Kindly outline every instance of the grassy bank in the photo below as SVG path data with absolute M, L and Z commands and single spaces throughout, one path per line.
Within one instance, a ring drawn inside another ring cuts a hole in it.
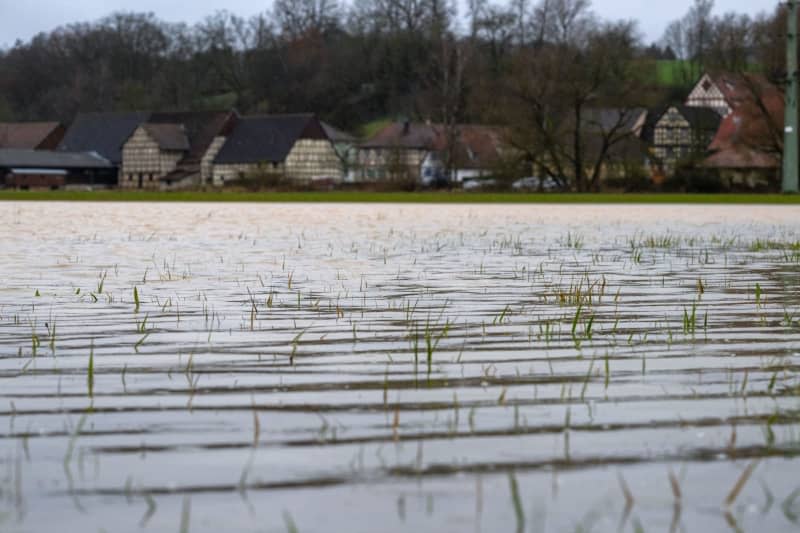
M 0 201 L 55 201 L 136 202 L 304 202 L 411 203 L 552 203 L 595 204 L 621 203 L 672 204 L 785 204 L 800 205 L 800 195 L 758 194 L 544 194 L 433 192 L 393 193 L 340 191 L 332 192 L 264 192 L 256 193 L 234 192 L 169 192 L 113 191 L 77 192 L 65 191 L 0 191 Z

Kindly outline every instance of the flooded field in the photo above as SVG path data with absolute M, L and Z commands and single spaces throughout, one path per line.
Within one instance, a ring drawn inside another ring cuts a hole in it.
M 312 205 L 1 203 L 0 216 L 0 531 L 353 532 L 798 531 L 800 521 L 800 207 Z

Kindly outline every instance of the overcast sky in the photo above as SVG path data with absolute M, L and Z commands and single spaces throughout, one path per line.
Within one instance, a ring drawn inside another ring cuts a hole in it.
M 27 40 L 39 32 L 51 30 L 59 26 L 73 22 L 93 21 L 117 10 L 144 12 L 152 11 L 160 18 L 167 21 L 193 23 L 218 10 L 223 8 L 242 16 L 249 16 L 269 8 L 270 0 L 169 0 L 0 0 L 0 46 L 10 46 L 18 39 Z M 606 19 L 636 19 L 640 29 L 648 41 L 658 40 L 667 23 L 683 15 L 691 4 L 693 0 L 593 0 L 593 9 Z M 777 0 L 716 0 L 716 13 L 734 11 L 752 14 L 765 10 L 772 11 L 777 4 Z

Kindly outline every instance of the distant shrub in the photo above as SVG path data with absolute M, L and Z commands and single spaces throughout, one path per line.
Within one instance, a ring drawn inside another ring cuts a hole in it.
M 685 161 L 678 164 L 672 176 L 666 180 L 662 187 L 664 191 L 679 192 L 702 193 L 719 193 L 728 191 L 728 186 L 721 178 L 718 171 L 700 166 L 695 161 Z

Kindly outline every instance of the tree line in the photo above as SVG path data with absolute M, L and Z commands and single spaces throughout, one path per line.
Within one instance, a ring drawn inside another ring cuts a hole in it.
M 222 10 L 193 25 L 167 23 L 148 13 L 116 13 L 95 22 L 70 24 L 0 51 L 0 120 L 70 119 L 79 111 L 103 111 L 236 108 L 243 113 L 313 112 L 347 130 L 379 118 L 427 119 L 447 125 L 468 122 L 504 125 L 514 132 L 514 144 L 527 153 L 530 162 L 538 158 L 551 176 L 573 180 L 581 190 L 596 182 L 599 167 L 623 136 L 626 111 L 681 97 L 679 93 L 704 70 L 758 70 L 779 84 L 785 77 L 785 11 L 780 8 L 754 17 L 733 13 L 713 15 L 713 0 L 697 0 L 688 12 L 670 24 L 660 42 L 646 44 L 634 21 L 605 19 L 593 10 L 589 0 L 468 0 L 466 12 L 458 13 L 455 0 L 276 0 L 270 10 L 247 19 Z M 673 58 L 680 78 L 677 85 L 664 84 L 656 74 L 656 61 Z M 619 108 L 619 124 L 593 123 L 592 108 Z M 599 130 L 602 139 L 588 143 L 582 129 Z

